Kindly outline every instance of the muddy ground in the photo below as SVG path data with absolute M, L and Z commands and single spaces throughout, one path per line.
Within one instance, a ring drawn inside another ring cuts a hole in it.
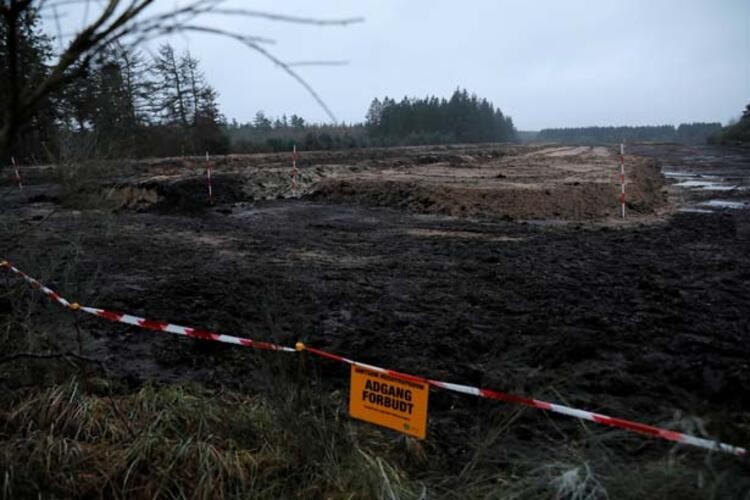
M 205 158 L 173 158 L 145 161 L 74 165 L 63 171 L 47 167 L 24 168 L 27 182 L 49 182 L 50 176 L 58 175 L 59 183 L 30 201 L 66 198 L 70 206 L 97 207 L 105 200 L 112 209 L 133 210 L 155 210 L 162 213 L 199 214 L 209 209 L 206 169 L 211 165 L 212 202 L 226 211 L 234 205 L 290 198 L 395 208 L 418 213 L 514 219 L 602 220 L 619 215 L 619 173 L 615 148 L 608 147 L 575 147 L 487 145 L 464 145 L 460 146 L 383 148 L 334 152 L 307 152 L 298 159 L 297 190 L 291 187 L 290 154 L 231 155 L 214 158 L 207 162 Z M 661 177 L 653 161 L 634 156 L 628 158 L 628 202 L 632 217 L 649 217 L 666 206 Z M 5 178 L 1 184 L 12 185 L 13 179 Z
M 727 168 L 746 181 L 750 176 L 750 153 L 717 149 L 697 150 L 672 146 L 642 146 L 625 160 L 632 169 L 628 224 L 617 223 L 616 157 L 612 149 L 499 146 L 480 146 L 461 149 L 382 150 L 302 155 L 303 183 L 302 198 L 289 198 L 287 157 L 276 155 L 217 159 L 216 207 L 206 207 L 199 163 L 186 167 L 181 159 L 134 165 L 115 181 L 86 188 L 91 193 L 143 189 L 105 210 L 73 206 L 82 191 L 66 185 L 52 169 L 28 169 L 24 194 L 7 185 L 1 194 L 3 228 L 14 237 L 0 240 L 0 254 L 70 297 L 89 305 L 290 345 L 298 340 L 366 362 L 433 378 L 501 390 L 717 438 L 750 447 L 750 211 L 744 205 L 683 212 L 705 201 L 706 192 L 673 186 L 681 180 L 660 176 L 660 169 L 704 175 Z M 244 350 L 130 328 L 93 319 L 83 319 L 87 353 L 106 359 L 112 370 L 136 384 L 149 379 L 190 380 L 255 390 L 257 356 Z M 672 444 L 527 410 L 492 452 L 500 466 L 528 450 L 553 450 L 593 433 L 608 446 L 611 459 L 632 463 L 677 452 L 681 460 L 702 462 L 706 455 L 701 450 L 675 449 Z M 517 410 L 504 404 L 433 391 L 428 443 L 450 464 L 466 462 L 499 416 Z M 319 374 L 320 391 L 346 389 L 346 367 L 311 359 L 306 369 Z M 48 304 L 38 312 L 53 325 L 60 324 L 61 308 Z M 696 166 L 697 156 L 711 153 L 713 160 Z M 424 192 L 440 198 L 431 204 L 420 201 Z M 12 286 L 13 280 L 2 277 L 2 287 Z M 256 185 L 264 175 L 266 192 Z

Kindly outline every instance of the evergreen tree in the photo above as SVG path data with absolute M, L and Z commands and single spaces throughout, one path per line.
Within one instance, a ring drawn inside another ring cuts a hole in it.
M 735 144 L 750 144 L 750 103 L 745 108 L 739 120 L 735 123 L 730 124 L 714 134 L 711 138 L 710 142 L 714 143 Z
M 270 119 L 266 117 L 263 111 L 258 111 L 256 114 L 253 122 L 253 126 L 257 129 L 261 131 L 265 131 L 266 132 L 272 130 L 272 123 Z
M 4 129 L 14 122 L 13 115 L 17 116 L 20 112 L 20 104 L 12 97 L 28 88 L 32 88 L 44 80 L 50 71 L 47 65 L 52 53 L 51 38 L 42 32 L 37 9 L 29 8 L 21 12 L 14 26 L 9 26 L 5 19 L 0 20 L 0 99 L 2 114 L 0 114 L 0 129 Z M 32 161 L 39 159 L 39 155 L 56 148 L 57 137 L 56 130 L 57 106 L 52 98 L 46 96 L 35 111 L 29 116 L 23 117 L 25 122 L 21 129 L 13 131 L 15 147 L 11 153 L 20 161 Z M 14 30 L 16 37 L 9 36 L 9 30 Z M 1 162 L 7 162 L 8 158 L 0 158 Z M 12 42 L 16 47 L 9 46 Z
M 371 137 L 383 145 L 418 143 L 517 141 L 516 132 L 512 121 L 485 99 L 481 99 L 463 89 L 457 89 L 448 101 L 431 96 L 422 99 L 404 97 L 399 103 L 387 96 L 381 101 L 377 98 L 372 101 L 366 116 L 366 127 Z
M 305 120 L 294 113 L 290 118 L 290 126 L 296 129 L 304 129 L 305 125 Z
M 179 125 L 185 128 L 189 126 L 188 114 L 189 98 L 187 91 L 187 77 L 185 73 L 185 66 L 181 64 L 171 45 L 167 44 L 162 44 L 152 63 L 152 73 L 155 78 L 153 99 L 157 102 L 154 108 L 161 112 L 163 123 L 170 125 Z
M 224 118 L 219 111 L 217 100 L 218 96 L 217 92 L 211 87 L 206 84 L 200 91 L 197 97 L 198 104 L 195 113 L 192 126 L 193 142 L 196 152 L 207 151 L 217 154 L 221 154 L 228 153 L 230 148 L 229 138 L 224 131 Z
M 223 118 L 218 109 L 218 94 L 206 81 L 204 74 L 199 70 L 199 61 L 188 52 L 178 56 L 170 45 L 163 43 L 150 68 L 153 79 L 149 86 L 153 89 L 150 108 L 158 113 L 156 117 L 163 133 L 169 138 L 167 146 L 174 153 L 201 154 L 206 151 L 214 153 L 223 153 L 228 151 L 229 144 L 223 128 Z

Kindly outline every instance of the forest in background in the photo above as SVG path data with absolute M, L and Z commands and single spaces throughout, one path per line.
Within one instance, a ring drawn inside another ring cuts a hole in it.
M 489 102 L 458 88 L 448 100 L 435 97 L 373 100 L 364 122 L 353 124 L 310 124 L 297 115 L 272 119 L 260 112 L 248 123 L 227 122 L 218 107 L 218 93 L 208 82 L 197 59 L 188 52 L 178 53 L 170 44 L 162 44 L 154 55 L 145 55 L 119 45 L 112 45 L 81 62 L 69 71 L 70 84 L 61 92 L 48 96 L 18 132 L 12 154 L 19 162 L 28 163 L 67 161 L 96 158 L 132 158 L 211 154 L 287 151 L 295 145 L 302 150 L 348 149 L 361 147 L 462 142 L 508 142 L 518 140 L 512 120 Z M 53 38 L 43 31 L 37 11 L 30 9 L 24 12 L 18 27 L 18 78 L 9 78 L 14 69 L 0 64 L 0 100 L 13 94 L 10 81 L 32 88 L 50 76 Z M 8 61 L 9 47 L 4 33 L 0 33 L 0 60 Z
M 65 91 L 48 97 L 19 132 L 13 155 L 23 163 L 66 161 L 91 158 L 154 157 L 189 155 L 290 151 L 295 144 L 299 150 L 334 150 L 378 146 L 495 142 L 556 142 L 568 144 L 586 144 L 630 142 L 660 142 L 694 144 L 711 142 L 724 143 L 748 142 L 748 110 L 736 124 L 723 128 L 720 123 L 686 123 L 681 125 L 561 128 L 544 129 L 537 133 L 517 131 L 511 118 L 487 100 L 459 88 L 448 99 L 435 96 L 373 99 L 362 123 L 321 124 L 309 123 L 297 114 L 272 118 L 260 111 L 246 123 L 228 122 L 219 110 L 217 93 L 201 70 L 199 61 L 188 52 L 178 53 L 167 43 L 150 56 L 114 45 L 71 70 L 74 83 L 65 87 Z M 42 30 L 36 13 L 31 9 L 25 15 L 20 26 L 19 53 L 22 85 L 33 86 L 48 75 L 53 39 Z M 0 70 L 0 99 L 9 94 L 9 68 L 2 66 Z M 8 53 L 4 35 L 0 32 L 0 57 Z
M 69 71 L 70 85 L 65 86 L 63 91 L 48 96 L 18 132 L 12 153 L 19 162 L 67 161 L 94 158 L 112 158 L 173 155 L 205 151 L 229 152 L 229 142 L 217 104 L 217 92 L 209 85 L 199 67 L 199 61 L 188 52 L 179 54 L 168 44 L 163 44 L 152 57 L 114 45 L 82 61 Z M 24 12 L 19 28 L 17 55 L 18 80 L 22 86 L 33 88 L 48 77 L 51 71 L 52 37 L 44 33 L 36 11 L 31 9 Z M 4 64 L 0 68 L 0 100 L 11 94 L 12 69 Z M 8 61 L 9 47 L 4 33 L 0 33 L 0 60 Z M 0 128 L 5 123 L 0 115 Z
M 376 98 L 372 101 L 364 123 L 331 125 L 309 124 L 302 118 L 296 115 L 271 119 L 259 110 L 252 122 L 241 124 L 234 121 L 226 127 L 230 138 L 233 151 L 245 153 L 279 151 L 289 151 L 295 143 L 299 150 L 331 150 L 369 147 L 461 143 L 506 142 L 518 142 L 518 136 L 511 117 L 505 115 L 487 100 L 470 93 L 464 89 L 457 89 L 449 99 L 435 97 L 415 98 L 404 97 L 400 102 L 386 96 L 382 101 Z
M 719 122 L 712 123 L 684 123 L 676 127 L 672 125 L 646 126 L 588 127 L 566 128 L 553 128 L 541 130 L 534 139 L 539 142 L 551 142 L 567 144 L 598 144 L 605 143 L 609 144 L 625 142 L 638 142 L 675 143 L 690 144 L 705 144 L 708 139 L 720 131 L 722 127 Z
M 456 89 L 450 99 L 440 99 L 432 95 L 422 99 L 405 97 L 399 102 L 387 97 L 382 102 L 377 99 L 373 100 L 367 114 L 365 126 L 373 143 L 380 146 L 423 144 L 505 142 L 518 142 L 518 137 L 512 119 L 486 99 L 480 98 L 464 89 Z
M 231 151 L 235 153 L 253 153 L 291 151 L 294 146 L 299 150 L 336 150 L 368 147 L 370 143 L 366 129 L 363 124 L 316 124 L 307 122 L 296 114 L 273 119 L 266 116 L 264 112 L 258 111 L 253 120 L 246 123 L 239 123 L 235 120 L 225 126 L 224 130 L 229 139 Z

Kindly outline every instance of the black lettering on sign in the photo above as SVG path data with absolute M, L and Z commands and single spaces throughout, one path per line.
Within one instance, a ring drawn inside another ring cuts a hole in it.
M 381 393 L 376 393 L 371 390 L 366 390 L 369 385 L 369 380 L 366 384 L 366 389 L 362 391 L 362 400 L 382 407 L 394 410 L 411 415 L 413 410 L 414 404 L 395 397 L 388 396 Z
M 421 439 L 425 439 L 427 422 L 427 401 L 429 394 L 429 385 L 416 378 L 409 379 L 405 376 L 397 376 L 357 366 L 351 366 L 351 382 L 349 396 L 349 409 L 351 416 L 414 436 Z
M 365 389 L 369 391 L 400 399 L 403 399 L 407 401 L 412 401 L 412 390 L 407 389 L 382 382 L 375 381 L 368 379 L 365 385 Z

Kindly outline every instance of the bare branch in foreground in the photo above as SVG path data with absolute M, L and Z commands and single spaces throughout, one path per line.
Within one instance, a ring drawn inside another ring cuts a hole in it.
M 329 61 L 300 61 L 288 62 L 285 64 L 289 67 L 310 66 L 345 66 L 349 64 L 349 61 L 345 60 L 333 60 Z
M 136 48 L 151 40 L 179 32 L 197 32 L 227 37 L 241 42 L 278 66 L 301 85 L 323 109 L 332 121 L 336 121 L 334 114 L 322 98 L 308 82 L 292 68 L 296 66 L 330 66 L 345 65 L 343 61 L 302 61 L 289 65 L 260 45 L 274 42 L 269 38 L 235 33 L 196 22 L 199 17 L 208 15 L 237 16 L 274 21 L 321 26 L 345 26 L 364 21 L 361 17 L 339 18 L 322 18 L 295 16 L 254 10 L 220 7 L 224 0 L 193 0 L 166 12 L 149 14 L 156 0 L 103 0 L 98 3 L 100 10 L 91 22 L 87 22 L 91 0 L 5 0 L 0 3 L 0 20 L 6 28 L 4 32 L 8 61 L 1 61 L 3 68 L 7 67 L 8 93 L 0 103 L 0 162 L 9 156 L 20 128 L 31 120 L 34 113 L 40 109 L 47 97 L 59 92 L 81 76 L 94 58 L 114 45 Z M 85 8 L 84 25 L 59 52 L 45 78 L 35 85 L 21 85 L 19 74 L 18 45 L 21 36 L 19 28 L 21 19 L 31 12 L 49 12 L 58 24 L 58 43 L 62 46 L 59 18 L 63 15 L 58 9 L 82 4 Z

